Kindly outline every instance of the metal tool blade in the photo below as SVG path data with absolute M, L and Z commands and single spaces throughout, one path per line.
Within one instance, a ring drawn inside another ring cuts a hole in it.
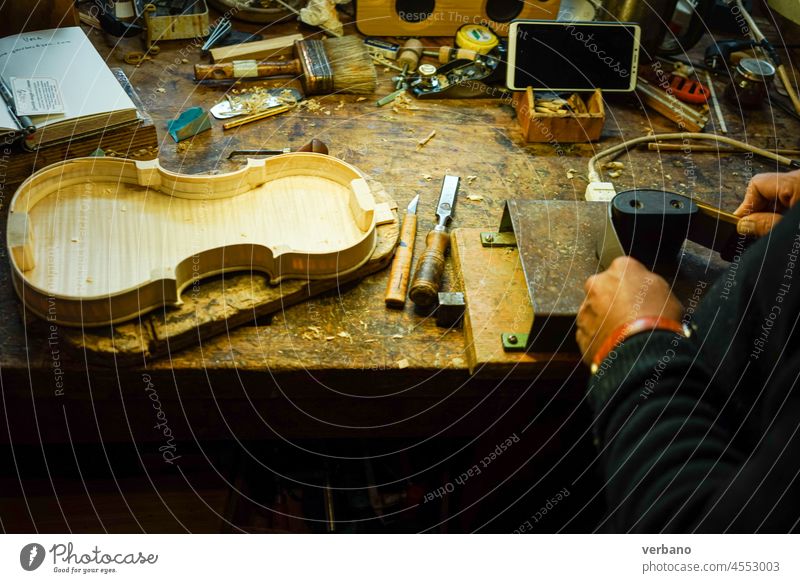
M 282 106 L 289 102 L 298 102 L 302 100 L 302 95 L 295 89 L 286 89 L 280 88 L 267 91 L 259 108 L 260 110 L 264 110 Z M 243 115 L 254 112 L 246 108 L 243 102 L 247 96 L 239 95 L 235 104 L 228 98 L 210 108 L 210 112 L 216 119 L 227 119 Z
M 419 199 L 419 195 L 416 195 L 410 202 L 407 208 L 407 213 L 410 214 L 416 214 Z
M 440 224 L 446 224 L 452 217 L 456 197 L 459 187 L 460 178 L 458 176 L 446 175 L 443 181 L 441 192 L 436 211 L 436 216 Z

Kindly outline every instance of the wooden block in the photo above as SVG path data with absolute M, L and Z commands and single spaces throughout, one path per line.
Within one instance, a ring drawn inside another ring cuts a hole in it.
M 400 0 L 396 2 L 388 2 L 384 0 L 359 0 L 356 5 L 356 26 L 362 34 L 370 36 L 453 36 L 463 24 L 478 24 L 491 27 L 499 36 L 508 36 L 510 21 L 517 19 L 530 19 L 553 20 L 558 16 L 561 0 L 539 0 L 532 2 L 506 2 L 498 0 L 440 0 L 436 2 L 422 2 L 411 0 Z
M 224 63 L 239 60 L 266 60 L 293 53 L 295 43 L 304 39 L 301 34 L 292 34 L 274 38 L 211 49 L 210 53 L 214 63 Z
M 543 362 L 533 354 L 522 352 L 504 352 L 500 338 L 501 332 L 516 330 L 525 331 L 530 329 L 533 318 L 533 313 L 519 259 L 519 251 L 515 248 L 486 248 L 481 245 L 480 234 L 488 229 L 459 228 L 453 230 L 451 250 L 457 275 L 461 282 L 466 304 L 463 324 L 468 364 L 471 374 L 483 376 L 502 375 L 514 369 L 526 374 L 541 366 Z
M 515 93 L 513 102 L 524 138 L 526 142 L 564 143 L 587 142 L 599 140 L 605 121 L 605 111 L 601 90 L 596 90 L 586 101 L 586 108 L 589 113 L 576 113 L 569 115 L 563 115 L 543 113 L 535 111 L 536 101 L 536 92 L 529 86 L 526 91 Z
M 69 159 L 88 156 L 98 148 L 117 156 L 132 159 L 150 159 L 157 157 L 159 142 L 157 132 L 152 120 L 148 119 L 53 146 L 43 148 L 34 152 L 15 152 L 7 158 L 4 179 L 6 188 L 18 185 L 35 172 L 51 164 Z
M 483 247 L 479 234 L 497 229 L 454 229 L 452 247 L 456 270 L 465 295 L 466 307 L 464 319 L 464 328 L 468 365 L 473 374 L 484 376 L 527 376 L 540 373 L 547 364 L 577 362 L 578 356 L 574 341 L 574 331 L 570 329 L 584 296 L 583 282 L 598 270 L 595 243 L 597 225 L 603 225 L 605 203 L 556 201 L 525 201 L 529 204 L 521 224 L 523 236 L 536 244 L 523 244 L 521 248 L 526 255 L 527 276 L 520 260 L 520 247 Z M 552 347 L 553 352 L 505 352 L 501 339 L 501 333 L 531 333 L 550 336 L 541 343 Z M 528 280 L 532 280 L 533 304 L 530 296 Z
M 80 22 L 74 0 L 38 0 L 34 2 L 3 3 L 3 17 L 0 21 L 0 37 L 32 31 L 39 31 L 54 28 L 61 28 L 73 26 L 78 26 Z

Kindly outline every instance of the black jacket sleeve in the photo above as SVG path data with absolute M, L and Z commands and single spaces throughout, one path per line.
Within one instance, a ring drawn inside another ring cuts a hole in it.
M 797 528 L 798 502 L 797 473 L 800 469 L 800 446 L 797 429 L 800 425 L 800 408 L 793 389 L 798 377 L 773 383 L 773 389 L 785 394 L 789 406 L 767 418 L 734 421 L 727 413 L 736 388 L 716 386 L 715 372 L 702 361 L 696 341 L 663 330 L 632 336 L 609 355 L 589 383 L 589 399 L 595 413 L 595 433 L 601 454 L 611 526 L 617 532 L 749 532 L 766 531 L 786 532 Z

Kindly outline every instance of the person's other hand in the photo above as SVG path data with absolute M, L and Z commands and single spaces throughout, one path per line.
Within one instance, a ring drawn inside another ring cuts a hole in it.
M 800 169 L 786 173 L 764 173 L 753 176 L 748 186 L 744 200 L 734 213 L 741 218 L 738 223 L 737 228 L 739 234 L 761 236 L 769 232 L 781 218 L 783 213 L 800 201 Z
M 664 279 L 650 271 L 635 259 L 626 256 L 616 258 L 605 272 L 591 276 L 585 282 L 586 297 L 578 312 L 576 339 L 582 353 L 584 362 L 591 364 L 594 355 L 608 336 L 619 327 L 639 318 L 652 316 L 670 318 L 680 322 L 683 310 L 681 302 L 672 294 L 668 284 Z

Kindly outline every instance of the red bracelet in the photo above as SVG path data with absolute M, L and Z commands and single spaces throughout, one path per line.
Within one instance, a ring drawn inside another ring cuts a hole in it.
M 627 339 L 639 333 L 655 330 L 664 330 L 674 332 L 688 338 L 689 334 L 688 329 L 679 322 L 673 319 L 669 318 L 654 316 L 642 317 L 627 323 L 621 325 L 614 330 L 606 339 L 595 354 L 590 368 L 592 373 L 596 373 L 600 365 L 615 348 Z

